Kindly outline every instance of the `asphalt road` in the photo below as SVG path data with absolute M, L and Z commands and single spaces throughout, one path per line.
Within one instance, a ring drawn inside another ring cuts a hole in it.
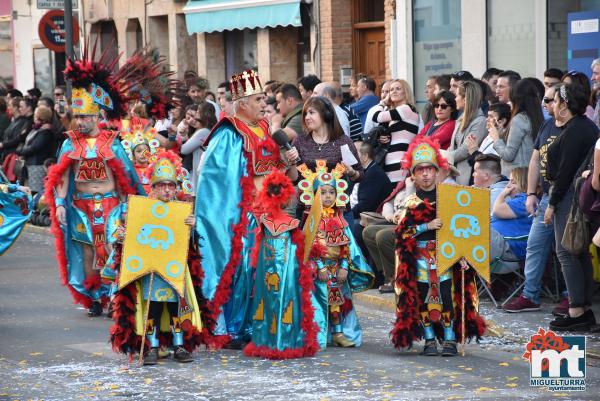
M 245 357 L 238 351 L 198 351 L 192 364 L 180 364 L 168 359 L 153 367 L 140 368 L 125 357 L 112 352 L 107 342 L 110 320 L 105 317 L 90 319 L 83 310 L 73 305 L 66 289 L 59 284 L 52 243 L 54 239 L 46 234 L 25 232 L 7 254 L 0 258 L 0 400 L 265 400 L 310 400 L 325 401 L 368 400 L 538 400 L 544 399 L 587 400 L 600 399 L 600 367 L 587 366 L 586 392 L 553 392 L 529 386 L 529 365 L 521 358 L 522 345 L 488 338 L 480 344 L 467 344 L 465 356 L 450 358 L 420 356 L 417 350 L 400 353 L 393 349 L 388 338 L 392 317 L 391 313 L 364 306 L 358 306 L 365 336 L 363 346 L 358 349 L 329 348 L 313 358 L 283 361 L 271 361 Z

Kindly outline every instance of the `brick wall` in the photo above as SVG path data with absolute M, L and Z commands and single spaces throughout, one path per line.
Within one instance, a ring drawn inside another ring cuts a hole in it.
M 395 19 L 396 0 L 384 0 L 384 10 L 385 32 L 385 46 L 386 50 L 385 57 L 385 71 L 386 79 L 390 79 L 393 78 L 391 68 L 390 52 L 392 41 L 392 32 L 391 23 L 393 19 Z
M 321 62 L 321 80 L 326 81 L 339 81 L 339 75 L 340 67 L 345 66 L 352 66 L 352 36 L 351 13 L 351 0 L 323 0 L 319 2 L 320 6 L 320 24 L 319 34 Z

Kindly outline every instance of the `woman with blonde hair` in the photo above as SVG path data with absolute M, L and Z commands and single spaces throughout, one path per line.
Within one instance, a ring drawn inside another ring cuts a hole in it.
M 456 108 L 462 113 L 456 122 L 456 127 L 451 140 L 449 151 L 449 159 L 459 171 L 460 175 L 457 178 L 457 183 L 461 185 L 469 185 L 472 169 L 468 161 L 469 157 L 468 143 L 466 139 L 469 135 L 473 135 L 478 147 L 487 134 L 486 125 L 486 119 L 480 107 L 483 99 L 483 95 L 480 87 L 476 82 L 468 81 L 463 81 L 459 84 L 456 96 Z
M 407 175 L 407 171 L 401 168 L 403 157 L 410 144 L 417 135 L 420 121 L 420 117 L 415 107 L 414 96 L 411 88 L 407 81 L 400 79 L 395 79 L 390 82 L 390 92 L 379 104 L 374 107 L 379 109 L 373 114 L 373 121 L 388 128 L 391 134 L 391 139 L 385 159 L 384 164 L 384 170 L 393 184 L 404 181 Z

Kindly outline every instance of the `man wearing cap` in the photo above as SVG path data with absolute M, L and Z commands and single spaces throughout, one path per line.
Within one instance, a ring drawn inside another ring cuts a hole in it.
M 57 257 L 62 281 L 69 289 L 76 303 L 81 303 L 88 311 L 88 315 L 92 317 L 101 315 L 103 307 L 107 302 L 110 286 L 101 282 L 99 271 L 104 267 L 108 255 L 107 240 L 108 233 L 117 226 L 122 214 L 126 212 L 126 198 L 128 194 L 146 194 L 139 182 L 136 172 L 120 142 L 115 140 L 120 133 L 99 126 L 99 114 L 102 109 L 109 120 L 116 120 L 126 116 L 128 99 L 125 94 L 134 82 L 126 83 L 122 70 L 112 75 L 112 63 L 95 62 L 92 54 L 91 59 L 68 61 L 64 76 L 73 82 L 71 109 L 77 126 L 76 130 L 66 132 L 67 137 L 58 156 L 58 163 L 49 170 L 45 188 L 46 198 L 51 208 L 52 230 L 56 238 Z
M 208 329 L 212 336 L 209 340 L 211 346 L 218 348 L 230 343 L 231 348 L 239 348 L 250 339 L 252 325 L 250 310 L 253 282 L 253 272 L 249 257 L 254 244 L 254 232 L 257 226 L 257 213 L 260 208 L 254 204 L 255 196 L 260 190 L 266 175 L 275 170 L 288 171 L 289 178 L 296 179 L 297 173 L 295 167 L 289 167 L 285 159 L 294 160 L 298 158 L 297 151 L 291 149 L 282 157 L 280 148 L 271 137 L 268 123 L 264 118 L 266 104 L 261 82 L 256 71 L 248 70 L 231 78 L 230 87 L 234 105 L 234 116 L 222 118 L 205 141 L 207 148 L 197 186 L 196 207 L 196 226 L 199 236 L 199 244 L 204 276 L 201 292 L 210 311 Z
M 441 156 L 438 145 L 427 138 L 422 138 L 413 142 L 407 151 L 403 166 L 410 171 L 417 192 L 406 199 L 396 232 L 397 236 L 395 289 L 397 296 L 396 321 L 391 333 L 393 345 L 397 348 L 410 348 L 415 340 L 425 338 L 425 343 L 422 354 L 428 356 L 439 355 L 436 338 L 442 343 L 442 356 L 455 356 L 457 352 L 458 325 L 454 321 L 461 316 L 455 316 L 456 311 L 460 310 L 460 305 L 454 305 L 455 292 L 457 288 L 452 269 L 439 276 L 436 272 L 436 230 L 440 229 L 443 223 L 436 215 L 436 177 L 440 169 L 448 169 L 447 161 Z M 475 302 L 466 302 L 468 336 L 481 337 L 485 325 L 474 309 Z M 466 289 L 465 298 L 471 299 L 477 295 Z M 471 268 L 468 274 L 467 282 L 473 280 Z

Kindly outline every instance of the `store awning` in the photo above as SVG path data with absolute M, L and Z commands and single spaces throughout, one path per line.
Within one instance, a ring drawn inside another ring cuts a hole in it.
M 228 30 L 250 28 L 248 29 L 282 26 L 301 26 L 300 7 L 300 0 L 189 0 L 183 10 L 185 15 L 188 34 L 208 32 L 218 32 Z

